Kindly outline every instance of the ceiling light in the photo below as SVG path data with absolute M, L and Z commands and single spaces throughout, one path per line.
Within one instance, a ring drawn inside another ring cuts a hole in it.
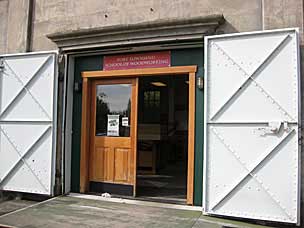
M 167 86 L 165 83 L 161 82 L 151 82 L 152 85 L 160 87 L 164 87 Z

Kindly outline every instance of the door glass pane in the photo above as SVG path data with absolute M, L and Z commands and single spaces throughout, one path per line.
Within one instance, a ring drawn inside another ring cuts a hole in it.
M 113 136 L 128 137 L 130 136 L 131 108 L 131 84 L 114 84 L 112 85 L 97 85 L 96 88 L 96 136 Z

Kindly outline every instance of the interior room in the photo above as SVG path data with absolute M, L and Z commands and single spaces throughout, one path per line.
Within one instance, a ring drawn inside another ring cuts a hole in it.
M 187 184 L 188 127 L 188 100 L 189 88 L 188 75 L 177 75 L 179 76 L 143 77 L 139 78 L 138 105 L 138 132 L 137 155 L 137 197 L 144 200 L 165 202 L 169 203 L 186 204 Z

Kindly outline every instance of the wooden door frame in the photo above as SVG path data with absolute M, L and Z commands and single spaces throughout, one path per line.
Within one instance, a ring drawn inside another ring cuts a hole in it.
M 89 190 L 89 162 L 90 140 L 89 138 L 90 130 L 91 88 L 92 80 L 99 79 L 106 79 L 137 78 L 145 76 L 164 76 L 189 75 L 189 90 L 188 123 L 188 155 L 187 178 L 187 204 L 193 205 L 194 181 L 194 169 L 195 127 L 195 74 L 198 66 L 177 66 L 175 67 L 151 68 L 105 71 L 92 71 L 82 72 L 83 83 L 82 94 L 82 116 L 81 147 L 80 172 L 80 192 L 83 193 Z M 134 151 L 135 155 L 134 158 L 137 158 L 136 146 Z M 134 185 L 136 186 L 136 174 Z M 136 165 L 133 169 L 137 169 Z

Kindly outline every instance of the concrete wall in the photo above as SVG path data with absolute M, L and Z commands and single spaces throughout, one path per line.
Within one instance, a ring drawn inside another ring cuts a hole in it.
M 300 27 L 300 32 L 301 44 L 304 45 L 303 32 L 303 9 L 304 5 L 302 0 L 264 0 L 264 5 L 263 9 L 264 15 L 263 19 L 264 29 L 276 29 L 290 27 Z
M 224 13 L 227 23 L 224 29 L 229 32 L 234 31 L 241 31 L 260 30 L 262 26 L 261 0 L 173 0 L 145 0 L 141 1 L 135 0 L 72 0 L 74 1 L 66 0 L 36 0 L 35 11 L 33 41 L 33 50 L 44 50 L 56 48 L 57 47 L 45 37 L 46 34 L 68 30 L 75 30 L 83 28 L 89 28 L 123 24 L 131 24 L 169 18 L 186 18 L 219 13 Z
M 46 38 L 46 34 L 63 31 L 123 24 L 131 24 L 162 19 L 177 18 L 185 18 L 215 14 L 223 14 L 227 22 L 219 29 L 226 33 L 258 30 L 288 27 L 300 27 L 302 32 L 303 24 L 303 0 L 169 0 L 144 0 L 140 1 L 134 0 L 53 0 L 0 0 L 0 53 L 4 53 L 25 52 L 29 47 L 33 51 L 56 49 L 56 45 Z M 29 3 L 33 1 L 33 18 L 29 18 L 30 14 Z M 28 19 L 32 20 L 32 28 L 28 29 Z M 27 47 L 27 38 L 29 38 L 30 43 Z
M 0 0 L 0 54 L 2 53 L 6 53 L 7 43 L 7 35 L 6 37 L 7 32 L 7 28 L 8 10 L 8 0 Z
M 29 44 L 30 34 L 28 29 L 30 29 L 28 24 L 31 19 L 29 13 L 30 15 L 30 0 L 8 0 L 8 17 L 7 24 L 8 22 L 7 31 L 7 52 L 9 53 L 20 52 L 24 52 L 29 51 Z
M 25 52 L 29 50 L 30 46 L 30 35 L 29 31 L 30 27 L 28 22 L 31 19 L 30 14 L 31 9 L 32 11 L 31 3 L 30 5 L 31 0 L 0 0 L 0 53 L 8 53 Z
M 223 14 L 227 22 L 219 29 L 226 33 L 278 28 L 291 27 L 300 27 L 302 35 L 303 21 L 303 0 L 169 0 L 145 0 L 141 1 L 133 0 L 51 0 L 0 0 L 0 53 L 4 53 L 25 52 L 29 47 L 33 51 L 56 49 L 56 45 L 46 38 L 46 34 L 63 31 L 123 24 L 131 24 L 162 19 L 195 17 L 213 14 Z M 29 3 L 33 1 L 33 19 L 30 15 Z M 32 27 L 29 31 L 28 19 L 32 20 Z M 27 47 L 27 38 L 29 38 L 30 43 Z

